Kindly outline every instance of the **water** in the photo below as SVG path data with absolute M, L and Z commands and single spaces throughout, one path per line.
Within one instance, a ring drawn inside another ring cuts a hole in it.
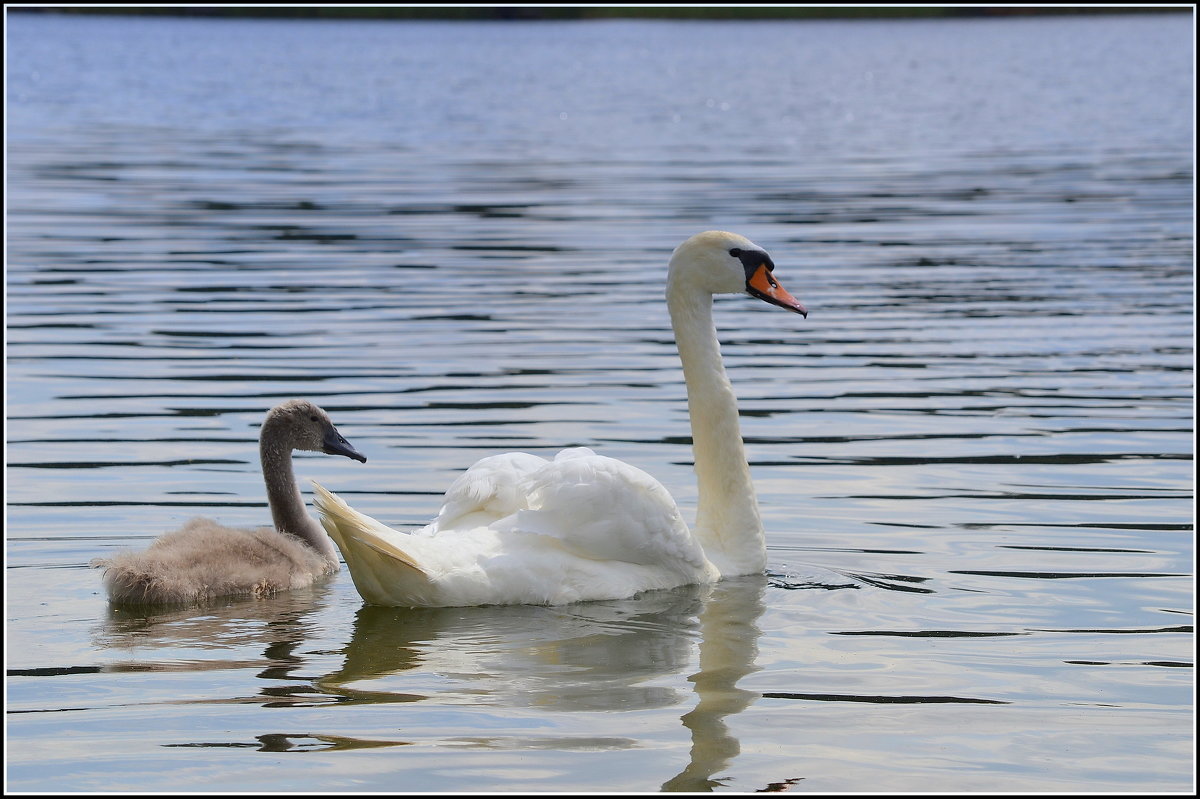
M 759 791 L 1188 791 L 1192 785 L 1193 47 L 1190 15 L 921 22 L 476 24 L 100 19 L 14 14 L 8 18 L 7 482 L 7 779 L 10 790 Z M 667 255 L 684 237 L 710 227 L 740 231 L 772 252 L 781 281 L 811 309 L 807 321 L 746 298 L 722 298 L 716 312 L 768 534 L 769 574 L 600 604 L 414 611 L 363 607 L 345 570 L 327 585 L 274 598 L 144 614 L 108 607 L 90 559 L 149 540 L 199 513 L 241 526 L 267 522 L 254 439 L 267 407 L 294 395 L 318 401 L 370 463 L 299 455 L 296 470 L 404 529 L 429 521 L 453 476 L 487 453 L 588 445 L 658 476 L 690 516 L 696 498 L 682 380 L 661 293 Z

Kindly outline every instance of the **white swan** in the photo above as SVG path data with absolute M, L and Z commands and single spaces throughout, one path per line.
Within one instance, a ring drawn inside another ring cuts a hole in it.
M 314 499 L 324 527 L 339 546 L 360 595 L 370 604 L 389 606 L 454 606 L 496 604 L 554 604 L 629 597 L 636 593 L 763 571 L 766 564 L 765 539 L 740 432 L 735 395 L 724 370 L 712 316 L 713 294 L 744 292 L 805 316 L 807 310 L 774 280 L 772 259 L 750 240 L 729 232 L 711 231 L 695 235 L 676 248 L 669 263 L 666 298 L 685 375 L 699 493 L 696 528 L 690 532 L 674 500 L 660 483 L 642 470 L 583 448 L 563 450 L 551 461 L 521 452 L 482 458 L 451 485 L 437 519 L 414 534 L 399 532 L 349 507 L 342 499 L 317 485 Z
M 178 530 L 159 537 L 143 552 L 121 552 L 111 558 L 94 560 L 91 565 L 104 568 L 104 582 L 112 602 L 122 604 L 164 604 L 203 601 L 214 597 L 241 595 L 267 596 L 279 591 L 303 587 L 338 570 L 339 564 L 334 546 L 313 518 L 308 515 L 292 470 L 292 451 L 296 449 L 343 455 L 363 462 L 367 460 L 341 436 L 324 410 L 309 401 L 289 400 L 269 410 L 260 432 L 260 459 L 274 526 L 252 529 L 229 528 L 207 518 L 195 518 Z

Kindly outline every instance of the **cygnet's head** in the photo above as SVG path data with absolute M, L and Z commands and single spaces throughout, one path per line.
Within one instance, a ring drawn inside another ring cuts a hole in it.
M 671 258 L 668 273 L 668 293 L 674 288 L 698 290 L 712 294 L 729 293 L 745 293 L 807 317 L 807 309 L 780 285 L 773 275 L 774 264 L 771 258 L 762 248 L 743 236 L 726 231 L 707 231 L 693 236 L 677 247 Z
M 286 448 L 341 455 L 366 463 L 366 457 L 361 454 L 339 433 L 329 416 L 322 408 L 307 400 L 293 399 L 275 406 L 268 412 L 260 434 L 260 440 L 276 439 Z

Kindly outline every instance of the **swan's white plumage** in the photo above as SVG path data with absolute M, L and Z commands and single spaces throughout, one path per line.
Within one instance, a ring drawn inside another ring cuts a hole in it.
M 526 507 L 516 513 L 515 528 L 557 539 L 568 553 L 591 560 L 611 560 L 658 568 L 682 577 L 703 574 L 706 563 L 703 552 L 691 535 L 673 499 L 661 483 L 642 470 L 609 457 L 569 450 L 559 454 L 554 461 L 530 474 L 521 485 Z
M 642 470 L 582 447 L 563 450 L 552 460 L 517 452 L 483 458 L 454 481 L 434 522 L 413 533 L 399 532 L 352 508 L 338 496 L 316 485 L 315 502 L 325 529 L 341 550 L 358 591 L 368 603 L 389 606 L 447 606 L 497 604 L 553 604 L 629 597 L 637 593 L 761 571 L 766 562 L 764 537 L 738 425 L 736 402 L 722 364 L 711 314 L 712 294 L 744 291 L 801 314 L 806 312 L 771 276 L 772 260 L 747 238 L 714 230 L 692 237 L 674 252 L 669 269 L 667 297 L 687 383 L 700 499 L 696 530 L 690 531 L 673 499 L 661 483 Z
M 315 501 L 327 531 L 342 551 L 359 592 L 372 604 L 411 606 L 498 604 L 562 604 L 589 599 L 615 599 L 653 588 L 668 588 L 717 578 L 666 489 L 646 472 L 612 458 L 567 449 L 552 461 L 516 453 L 485 458 L 458 478 L 447 494 L 447 501 L 435 522 L 411 534 L 397 531 L 357 511 L 316 483 Z M 476 498 L 474 506 L 465 501 L 470 490 Z
M 522 480 L 532 472 L 545 465 L 547 461 L 543 458 L 527 453 L 507 453 L 483 458 L 456 479 L 445 494 L 443 505 L 434 523 L 426 528 L 431 535 L 439 529 L 450 529 L 455 526 L 472 526 L 471 515 L 482 514 L 478 522 L 485 524 L 491 519 L 499 519 L 519 509 L 521 497 L 519 493 Z

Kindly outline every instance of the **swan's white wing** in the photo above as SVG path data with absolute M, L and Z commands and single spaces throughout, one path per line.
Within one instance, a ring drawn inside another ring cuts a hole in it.
M 690 532 L 669 492 L 654 478 L 642 470 L 617 460 L 587 452 L 572 451 L 528 475 L 522 486 L 527 507 L 518 513 L 515 526 L 519 531 L 548 536 L 559 540 L 564 548 L 575 556 L 600 561 L 606 560 L 666 568 L 679 572 L 697 573 L 706 570 L 707 562 L 702 549 Z
M 499 519 L 511 514 L 523 507 L 523 495 L 520 490 L 521 483 L 530 474 L 548 463 L 545 459 L 530 454 L 513 452 L 483 458 L 458 477 L 447 490 L 442 507 L 432 525 L 423 531 L 431 534 L 463 524 L 487 524 L 489 520 Z M 467 519 L 471 514 L 483 514 L 485 518 Z

